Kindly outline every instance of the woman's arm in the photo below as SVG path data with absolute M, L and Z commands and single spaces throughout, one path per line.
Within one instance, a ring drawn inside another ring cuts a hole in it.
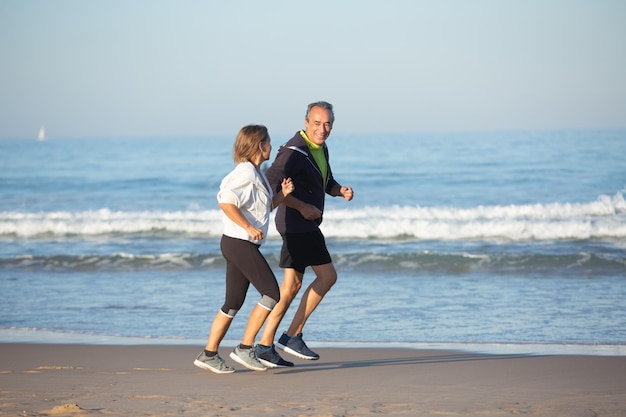
M 236 205 L 228 203 L 219 203 L 219 206 L 223 211 L 228 218 L 236 224 L 245 230 L 248 234 L 253 240 L 263 240 L 263 233 L 262 229 L 257 228 L 250 224 L 248 220 L 244 216 Z

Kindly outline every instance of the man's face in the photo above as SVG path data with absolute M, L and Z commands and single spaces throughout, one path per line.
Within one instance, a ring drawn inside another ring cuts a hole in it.
M 310 110 L 308 122 L 305 118 L 304 124 L 305 126 L 305 132 L 310 141 L 317 145 L 322 145 L 329 136 L 332 129 L 332 124 L 331 113 L 326 109 L 319 107 L 314 107 Z

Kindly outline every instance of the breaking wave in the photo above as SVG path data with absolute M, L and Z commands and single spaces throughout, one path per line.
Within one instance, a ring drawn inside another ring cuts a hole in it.
M 583 203 L 558 203 L 546 204 L 477 206 L 472 208 L 404 206 L 377 206 L 327 210 L 322 227 L 327 238 L 362 240 L 435 240 L 452 241 L 457 240 L 514 241 L 605 240 L 626 240 L 626 204 L 622 191 L 613 196 L 601 195 L 594 201 Z M 30 212 L 8 211 L 0 212 L 0 238 L 15 238 L 76 237 L 80 238 L 122 236 L 193 237 L 220 236 L 222 231 L 221 214 L 220 210 L 188 211 L 113 211 L 106 209 L 77 212 Z M 278 237 L 276 231 L 271 226 L 269 237 Z

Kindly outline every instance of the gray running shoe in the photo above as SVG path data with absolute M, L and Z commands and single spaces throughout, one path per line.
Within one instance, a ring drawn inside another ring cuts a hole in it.
M 230 353 L 230 357 L 235 361 L 249 369 L 255 371 L 265 371 L 268 369 L 256 358 L 255 348 L 245 349 L 240 349 L 238 345 L 234 350 L 234 351 Z
M 302 333 L 300 333 L 295 336 L 289 337 L 285 332 L 280 338 L 276 345 L 279 348 L 290 354 L 302 359 L 309 360 L 319 360 L 319 355 L 309 349 L 305 343 L 302 338 Z
M 269 348 L 264 349 L 266 350 L 261 349 L 258 344 L 255 349 L 257 358 L 261 363 L 269 368 L 276 368 L 293 367 L 294 363 L 285 360 L 276 352 L 274 344 Z
M 200 368 L 204 369 L 220 374 L 232 373 L 236 370 L 230 366 L 218 355 L 211 357 L 207 357 L 203 351 L 196 359 L 194 362 L 194 365 Z

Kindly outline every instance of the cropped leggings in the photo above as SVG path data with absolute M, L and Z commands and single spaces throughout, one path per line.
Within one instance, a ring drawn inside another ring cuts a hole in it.
M 259 251 L 260 246 L 248 241 L 223 235 L 221 239 L 221 250 L 226 262 L 226 291 L 225 302 L 221 309 L 222 313 L 232 318 L 243 305 L 250 283 L 254 286 L 261 295 L 261 299 L 257 304 L 271 312 L 280 299 L 280 290 L 274 274 L 263 255 Z

